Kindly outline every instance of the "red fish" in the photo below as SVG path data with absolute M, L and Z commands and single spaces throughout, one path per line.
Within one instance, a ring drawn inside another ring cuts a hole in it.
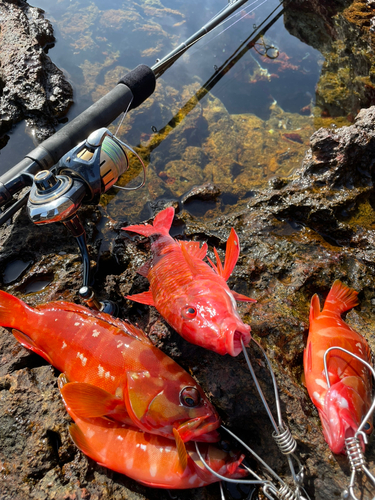
M 66 408 L 75 423 L 70 426 L 69 430 L 71 437 L 76 445 L 81 451 L 100 464 L 111 469 L 124 474 L 143 484 L 157 488 L 188 489 L 207 485 L 220 480 L 216 476 L 207 470 L 199 459 L 193 443 L 187 443 L 185 447 L 164 437 L 144 432 L 131 426 L 102 417 L 81 419 L 75 414 L 64 399 L 64 380 L 60 375 L 59 385 Z M 203 444 L 198 447 L 204 459 L 214 471 L 226 477 L 236 479 L 247 475 L 246 469 L 239 468 L 244 456 L 232 453 L 227 453 L 211 445 Z
M 151 238 L 152 261 L 141 267 L 138 272 L 147 277 L 150 283 L 150 291 L 125 297 L 137 302 L 154 306 L 171 326 L 184 338 L 190 342 L 221 354 L 237 355 L 242 351 L 241 338 L 246 346 L 250 340 L 250 326 L 243 323 L 236 309 L 236 300 L 252 302 L 257 302 L 228 288 L 227 281 L 237 261 L 240 250 L 237 233 L 232 228 L 226 247 L 226 256 L 224 267 L 215 248 L 216 266 L 209 260 L 211 266 L 203 261 L 207 252 L 206 242 L 200 247 L 198 242 L 175 241 L 169 234 L 174 215 L 174 207 L 169 207 L 158 214 L 155 218 L 153 225 L 136 225 L 123 228 L 125 230 L 135 232 Z
M 371 405 L 372 399 L 372 379 L 368 369 L 365 365 L 351 356 L 341 351 L 335 350 L 330 351 L 327 356 L 327 362 L 330 384 L 328 389 L 324 369 L 324 354 L 328 348 L 335 346 L 343 348 L 371 364 L 371 356 L 370 349 L 366 340 L 343 321 L 341 314 L 349 310 L 358 304 L 357 292 L 344 285 L 336 279 L 326 299 L 322 312 L 317 294 L 312 297 L 310 313 L 310 329 L 304 356 L 304 365 L 305 381 L 308 392 L 319 413 L 322 424 L 324 436 L 333 453 L 345 453 L 345 438 L 353 437 Z M 372 422 L 366 422 L 365 432 L 370 433 L 372 429 Z
M 66 302 L 53 302 L 33 308 L 6 292 L 0 291 L 0 326 L 14 328 L 13 334 L 22 345 L 40 355 L 60 371 L 65 373 L 69 383 L 64 388 L 64 398 L 77 416 L 81 418 L 109 416 L 118 421 L 132 424 L 140 429 L 173 439 L 177 437 L 183 441 L 193 440 L 211 442 L 217 441 L 220 420 L 215 410 L 196 381 L 174 361 L 154 346 L 142 331 L 130 324 L 103 313 L 98 313 L 82 306 Z

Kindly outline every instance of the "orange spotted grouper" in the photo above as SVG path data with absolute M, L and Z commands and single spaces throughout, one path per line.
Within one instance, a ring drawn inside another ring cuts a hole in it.
M 371 354 L 367 341 L 343 321 L 341 314 L 349 310 L 358 304 L 357 292 L 344 285 L 336 279 L 326 299 L 322 312 L 317 294 L 312 297 L 310 313 L 310 326 L 307 344 L 304 354 L 304 370 L 306 387 L 313 402 L 317 408 L 322 424 L 324 436 L 333 453 L 345 453 L 345 439 L 354 436 L 371 405 L 372 399 L 372 379 L 368 368 L 362 363 L 348 354 L 338 350 L 331 350 L 327 356 L 327 363 L 330 385 L 328 389 L 324 368 L 324 354 L 328 348 L 335 346 L 343 348 L 359 357 L 368 363 L 371 363 Z M 372 432 L 372 422 L 366 422 L 364 431 L 368 433 Z
M 198 384 L 188 373 L 169 357 L 154 346 L 141 330 L 126 322 L 69 302 L 52 302 L 32 308 L 19 299 L 0 290 L 0 326 L 12 328 L 15 338 L 25 347 L 40 355 L 65 375 L 69 382 L 64 388 L 64 398 L 77 416 L 83 418 L 109 416 L 116 421 L 129 423 L 129 418 L 133 425 L 143 431 L 154 433 L 170 439 L 193 440 L 212 443 L 220 439 L 216 430 L 221 424 L 216 411 Z
M 81 419 L 73 412 L 64 398 L 64 379 L 60 374 L 59 385 L 66 408 L 75 423 L 70 426 L 69 430 L 72 440 L 81 451 L 100 464 L 113 470 L 126 475 L 145 485 L 158 488 L 186 489 L 200 487 L 219 481 L 217 477 L 205 468 L 196 452 L 194 444 L 190 442 L 183 446 L 165 437 L 144 432 L 127 424 L 100 417 Z M 227 453 L 210 444 L 204 443 L 199 445 L 199 449 L 204 459 L 214 471 L 228 478 L 237 479 L 247 475 L 246 470 L 240 467 L 244 456 L 236 453 Z
M 153 225 L 148 224 L 128 226 L 122 229 L 150 237 L 151 241 L 152 260 L 137 271 L 147 277 L 150 283 L 150 291 L 125 297 L 136 302 L 155 306 L 166 321 L 184 338 L 190 342 L 223 355 L 227 353 L 235 357 L 242 351 L 241 338 L 246 346 L 250 340 L 250 327 L 241 320 L 236 307 L 236 300 L 252 302 L 256 301 L 229 289 L 226 282 L 231 274 L 240 253 L 239 239 L 233 228 L 227 241 L 225 262 L 223 267 L 215 248 L 216 266 L 210 261 L 211 266 L 203 261 L 207 252 L 206 242 L 200 247 L 197 241 L 177 241 L 168 234 L 174 217 L 174 207 L 168 207 L 155 217 Z

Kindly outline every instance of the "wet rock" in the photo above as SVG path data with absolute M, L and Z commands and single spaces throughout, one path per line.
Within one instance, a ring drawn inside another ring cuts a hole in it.
M 206 184 L 194 187 L 187 193 L 181 198 L 181 203 L 185 204 L 194 199 L 204 200 L 208 201 L 209 200 L 216 200 L 221 193 L 220 189 L 214 185 L 210 183 L 206 183 Z
M 44 18 L 42 10 L 31 6 L 23 0 L 13 0 L 11 1 L 0 1 L 0 22 L 1 26 L 0 37 L 1 50 L 0 57 L 0 136 L 10 130 L 14 124 L 24 119 L 38 142 L 43 140 L 54 132 L 59 119 L 64 116 L 73 102 L 72 97 L 72 88 L 61 71 L 52 62 L 46 53 L 47 49 L 52 46 L 55 40 L 52 26 L 49 21 Z

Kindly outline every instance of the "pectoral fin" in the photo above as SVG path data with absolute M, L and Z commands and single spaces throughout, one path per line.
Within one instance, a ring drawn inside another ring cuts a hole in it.
M 148 305 L 155 306 L 155 305 L 151 290 L 148 291 L 142 293 L 129 296 L 129 295 L 124 297 L 128 299 L 139 303 L 140 303 Z
M 185 445 L 177 430 L 174 427 L 173 432 L 173 434 L 175 438 L 176 444 L 179 460 L 179 468 L 181 473 L 182 473 L 186 470 L 188 460 L 188 456 Z
M 104 390 L 91 384 L 85 383 L 73 382 L 71 383 L 67 383 L 60 388 L 60 391 L 65 404 L 75 414 L 80 418 L 88 418 L 99 417 L 111 414 L 115 412 L 118 406 L 123 405 L 123 401 Z
M 32 339 L 22 332 L 14 329 L 13 328 L 12 333 L 18 342 L 24 347 L 39 355 L 45 359 L 48 363 L 53 364 L 53 363 L 49 355 L 37 346 Z

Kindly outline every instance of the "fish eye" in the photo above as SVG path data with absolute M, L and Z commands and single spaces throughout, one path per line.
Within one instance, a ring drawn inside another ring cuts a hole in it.
M 189 407 L 195 407 L 199 405 L 201 401 L 201 397 L 199 391 L 194 387 L 186 387 L 181 391 L 180 396 L 180 401 L 182 405 Z
M 195 308 L 192 306 L 187 306 L 183 308 L 181 313 L 182 315 L 185 319 L 192 319 L 196 316 L 197 312 L 196 308 Z
M 372 425 L 370 421 L 367 421 L 364 426 L 363 429 L 364 432 L 366 432 L 370 433 L 372 430 Z

